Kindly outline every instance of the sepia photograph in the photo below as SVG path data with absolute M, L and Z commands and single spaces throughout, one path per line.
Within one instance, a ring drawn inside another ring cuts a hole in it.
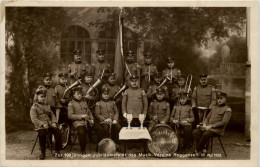
M 149 1 L 135 2 L 79 2 L 43 2 L 4 1 L 1 6 L 1 61 L 2 66 L 1 71 L 1 166 L 56 166 L 60 164 L 76 166 L 77 162 L 84 164 L 92 162 L 104 166 L 122 163 L 122 165 L 137 166 L 133 163 L 126 164 L 125 160 L 142 160 L 142 166 L 154 166 L 153 162 L 159 165 L 161 161 L 169 166 L 182 165 L 196 166 L 204 163 L 215 166 L 224 162 L 230 166 L 246 164 L 250 166 L 258 166 L 258 76 L 258 53 L 257 6 L 257 1 L 238 3 L 204 3 L 183 3 L 171 1 L 162 3 Z

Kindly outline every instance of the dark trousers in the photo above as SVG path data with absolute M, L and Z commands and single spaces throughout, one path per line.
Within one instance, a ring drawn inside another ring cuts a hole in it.
M 85 126 L 78 126 L 77 129 L 78 139 L 80 146 L 81 151 L 85 151 L 86 145 L 86 140 L 87 130 Z
M 205 149 L 208 142 L 211 137 L 218 136 L 218 134 L 210 130 L 208 130 L 204 131 L 198 128 L 199 129 L 195 129 L 193 132 L 193 135 L 194 139 L 195 149 L 199 152 L 200 152 L 204 149 Z
M 192 125 L 181 125 L 177 126 L 176 124 L 171 124 L 171 126 L 174 130 L 175 129 L 177 136 L 180 142 L 181 137 L 183 137 L 183 142 L 181 147 L 185 149 L 185 148 L 189 148 L 191 144 L 192 132 Z
M 140 127 L 141 123 L 140 124 L 139 118 L 133 118 L 130 125 L 132 127 Z M 124 117 L 122 125 L 123 127 L 127 127 L 128 125 L 127 119 L 125 118 Z
M 88 127 L 89 127 L 87 130 L 86 126 L 79 126 L 76 128 L 78 135 L 78 140 L 80 144 L 81 151 L 85 151 L 86 145 L 86 135 L 88 135 L 90 140 L 91 136 L 92 133 L 90 132 L 94 131 L 96 132 L 97 138 L 97 143 L 99 143 L 104 137 L 104 132 L 102 128 L 99 124 L 95 122 L 91 127 L 88 123 Z
M 121 128 L 120 124 L 116 123 L 117 124 L 112 124 L 111 131 L 111 139 L 117 143 L 119 143 L 119 133 L 121 129 Z M 110 136 L 109 132 L 110 130 L 110 124 L 103 123 L 101 124 L 100 124 L 103 129 L 105 135 L 104 136 L 105 138 L 109 138 Z
M 52 128 L 44 129 L 40 129 L 36 131 L 38 131 L 39 139 L 40 148 L 42 153 L 45 153 L 46 149 L 46 142 L 47 134 L 53 134 L 55 139 L 55 150 L 61 150 L 62 146 L 62 143 L 61 134 L 59 130 L 60 129 L 54 128 L 50 127 Z

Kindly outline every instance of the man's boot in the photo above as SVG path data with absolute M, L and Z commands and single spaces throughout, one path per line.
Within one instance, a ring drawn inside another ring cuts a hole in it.
M 40 157 L 39 155 L 40 159 L 40 160 L 44 160 L 45 158 L 45 152 L 41 152 Z

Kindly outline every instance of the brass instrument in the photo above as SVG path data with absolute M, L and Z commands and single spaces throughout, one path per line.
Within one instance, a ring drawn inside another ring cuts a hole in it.
M 168 81 L 170 81 L 170 79 L 171 78 L 167 77 L 163 80 L 163 82 L 157 87 L 160 88 Z
M 117 99 L 115 98 L 128 87 L 127 86 L 125 83 L 122 88 L 114 95 L 113 99 Z
M 71 85 L 65 90 L 63 95 L 62 98 L 64 98 L 67 92 L 74 87 L 75 87 L 82 84 L 80 80 L 78 80 Z
M 185 85 L 185 92 L 187 92 L 189 95 L 190 90 L 191 92 L 190 86 L 191 88 L 191 83 L 193 78 L 192 74 L 189 74 L 187 77 Z M 188 86 L 189 87 L 187 87 L 187 86 Z M 187 91 L 186 89 L 187 88 Z
M 90 87 L 85 96 L 86 97 L 88 96 L 86 95 L 90 95 L 91 92 L 95 90 L 96 90 L 94 99 L 88 99 L 86 98 L 86 102 L 89 108 L 93 108 L 98 100 L 99 96 L 98 91 L 96 89 L 97 86 L 102 83 L 102 81 L 99 77 L 98 80 Z

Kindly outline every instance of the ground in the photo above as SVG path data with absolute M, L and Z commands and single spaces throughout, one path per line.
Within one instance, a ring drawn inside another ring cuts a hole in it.
M 35 131 L 20 131 L 18 132 L 14 132 L 7 134 L 6 154 L 6 160 L 37 160 L 39 157 L 39 146 L 38 142 L 32 155 L 31 150 L 37 134 Z M 222 138 L 222 142 L 224 145 L 228 158 L 224 157 L 223 151 L 222 150 L 220 144 L 217 139 L 214 139 L 213 149 L 214 157 L 203 158 L 203 160 L 216 159 L 220 159 L 237 160 L 235 159 L 243 160 L 250 159 L 250 143 L 246 141 L 246 137 L 245 139 L 244 133 L 228 130 Z M 73 147 L 71 152 L 69 150 L 69 146 L 62 150 L 62 153 L 67 155 L 63 159 L 111 159 L 106 157 L 93 157 L 98 154 L 95 151 L 95 145 L 91 145 L 91 155 L 88 146 L 87 149 L 87 155 L 84 157 L 79 157 L 79 146 L 77 142 Z M 151 156 L 145 157 L 140 156 L 143 150 L 142 150 L 140 146 L 140 149 L 134 148 L 130 150 L 127 150 L 127 156 L 125 157 L 119 156 L 113 159 L 162 159 L 160 158 Z M 50 159 L 54 160 L 55 159 L 59 160 L 51 156 L 50 150 L 46 149 L 46 159 Z M 172 157 L 166 159 L 188 159 L 192 160 L 197 158 L 188 158 Z M 69 153 L 74 153 L 70 155 Z M 221 155 L 221 157 L 218 156 Z

